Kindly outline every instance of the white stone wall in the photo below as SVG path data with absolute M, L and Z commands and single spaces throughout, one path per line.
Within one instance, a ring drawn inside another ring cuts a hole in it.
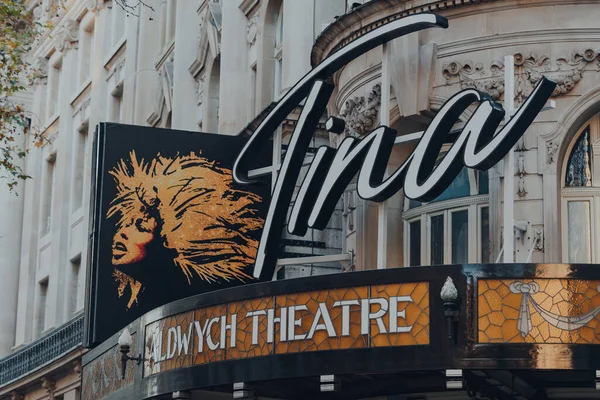
M 316 7 L 314 0 L 280 1 L 147 0 L 152 9 L 142 7 L 129 16 L 116 1 L 93 0 L 39 1 L 30 0 L 30 6 L 42 21 L 50 20 L 54 28 L 42 37 L 32 54 L 38 78 L 31 89 L 34 130 L 48 139 L 41 149 L 33 148 L 25 162 L 26 172 L 33 178 L 19 186 L 19 197 L 0 193 L 5 215 L 0 233 L 3 264 L 9 273 L 0 285 L 4 306 L 0 336 L 0 356 L 27 344 L 81 313 L 84 308 L 91 173 L 91 151 L 95 127 L 100 122 L 106 121 L 235 134 L 245 127 L 274 97 L 274 55 L 271 47 L 277 26 L 275 13 L 281 8 L 283 13 L 282 93 L 310 69 L 310 52 L 315 37 L 326 23 L 344 12 L 344 0 L 329 1 Z M 254 88 L 248 84 L 254 78 Z

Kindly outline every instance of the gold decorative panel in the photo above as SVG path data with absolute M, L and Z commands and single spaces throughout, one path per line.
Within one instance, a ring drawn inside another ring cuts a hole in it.
M 357 348 L 392 346 L 429 345 L 429 286 L 427 282 L 366 286 L 297 293 L 252 299 L 198 309 L 162 319 L 146 326 L 144 376 L 193 365 L 271 355 Z
M 133 384 L 134 378 L 134 372 L 136 366 L 134 362 L 127 362 L 125 379 L 121 379 L 121 354 L 116 343 L 116 344 L 103 354 L 83 367 L 82 374 L 82 399 L 91 400 L 99 400 L 108 397 L 115 392 Z M 131 348 L 135 350 L 137 334 L 132 334 L 133 339 Z
M 600 311 L 600 281 L 566 279 L 500 280 L 485 279 L 478 282 L 478 342 L 483 343 L 563 343 L 596 344 L 600 343 L 599 315 Z

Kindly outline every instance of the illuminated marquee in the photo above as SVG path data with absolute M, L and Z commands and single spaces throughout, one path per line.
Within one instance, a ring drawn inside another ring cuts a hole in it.
M 211 362 L 242 359 L 267 355 L 370 347 L 424 345 L 429 344 L 429 284 L 425 282 L 367 286 L 325 290 L 259 298 L 198 309 L 163 319 L 147 325 L 145 331 L 145 376 L 186 366 L 206 364 Z

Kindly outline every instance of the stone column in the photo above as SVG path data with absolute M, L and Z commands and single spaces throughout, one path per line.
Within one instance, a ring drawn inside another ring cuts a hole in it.
M 42 151 L 34 148 L 26 158 L 25 173 L 33 178 L 27 180 L 23 186 L 24 192 L 22 197 L 24 202 L 22 226 L 22 245 L 19 249 L 20 253 L 20 267 L 18 287 L 18 298 L 15 345 L 19 346 L 32 340 L 33 305 L 35 288 L 36 259 L 38 244 L 38 230 L 41 169 L 40 164 Z M 34 64 L 34 81 L 32 115 L 32 130 L 39 130 L 42 122 L 39 118 L 43 115 L 46 97 L 48 63 L 45 58 L 38 58 Z M 26 139 L 31 141 L 31 137 Z
M 18 293 L 20 270 L 20 253 L 23 213 L 23 204 L 24 184 L 20 183 L 11 193 L 5 180 L 0 180 L 0 221 L 2 221 L 0 225 L 0 270 L 2 274 L 0 281 L 0 302 L 4 311 L 0 312 L 0 357 L 8 354 L 15 343 L 16 325 L 16 314 L 18 303 Z M 15 137 L 17 145 L 22 147 L 25 143 L 23 134 Z M 17 160 L 17 164 L 24 168 L 23 160 Z
M 553 162 L 547 169 L 543 175 L 543 197 L 544 201 L 543 205 L 544 211 L 544 262 L 549 263 L 561 263 L 568 258 L 564 256 L 561 258 L 561 243 L 560 238 L 561 232 L 559 219 L 560 206 L 558 202 L 558 195 L 559 191 L 556 167 L 557 163 Z
M 194 61 L 198 51 L 198 45 L 197 41 L 199 26 L 198 27 L 199 18 L 195 10 L 190 3 L 183 1 L 177 2 L 175 39 L 176 45 L 174 62 L 173 83 L 173 96 L 172 129 L 178 129 L 195 131 L 199 129 L 197 125 L 198 117 L 196 114 L 196 82 L 188 70 L 190 66 Z M 227 4 L 232 2 L 224 2 Z
M 77 52 L 72 50 L 77 44 L 77 37 L 72 34 L 79 31 L 74 26 L 77 22 L 67 21 L 69 25 L 68 34 L 59 42 L 57 50 L 63 51 L 58 107 L 60 117 L 57 138 L 54 146 L 56 150 L 55 173 L 55 183 L 51 225 L 51 244 L 49 282 L 46 300 L 45 330 L 56 327 L 64 322 L 64 302 L 67 295 L 66 269 L 68 265 L 68 238 L 70 214 L 70 191 L 73 147 L 72 143 L 74 131 L 71 102 L 76 86 L 76 80 L 72 79 L 77 70 Z
M 159 42 L 159 33 L 157 17 L 156 13 L 146 7 L 141 7 L 137 35 L 139 35 L 137 58 L 135 61 L 137 67 L 134 77 L 127 82 L 134 82 L 133 93 L 133 97 L 135 101 L 132 123 L 136 125 L 148 125 L 147 119 L 152 112 L 156 101 L 157 91 L 160 89 L 159 84 L 159 76 L 155 66 L 160 50 L 157 46 Z M 124 94 L 129 93 L 129 89 L 125 89 Z M 124 97 L 125 105 L 128 99 Z
M 126 42 L 125 65 L 123 71 L 123 77 L 122 118 L 122 123 L 129 124 L 136 124 L 135 117 L 136 105 L 137 107 L 136 88 L 138 75 L 146 76 L 150 77 L 153 72 L 147 71 L 138 73 L 138 62 L 137 55 L 140 39 L 139 31 L 142 18 L 148 19 L 150 17 L 145 17 L 136 18 L 128 17 L 125 32 Z M 104 15 L 102 21 L 105 32 L 108 28 L 109 22 L 107 17 L 109 13 L 100 13 Z M 106 97 L 109 95 L 108 90 L 104 96 L 104 104 L 106 104 Z M 145 7 L 141 7 L 141 13 L 146 12 Z M 103 80 L 106 82 L 104 73 L 102 73 Z M 142 125 L 146 125 L 145 121 Z
M 221 48 L 220 103 L 219 133 L 230 134 L 235 134 L 241 130 L 250 122 L 247 113 L 250 92 L 248 93 L 249 86 L 247 82 L 250 77 L 250 71 L 248 63 L 248 42 L 256 39 L 250 31 L 247 38 L 246 31 L 249 21 L 238 6 L 239 1 L 223 1 L 223 15 L 221 35 Z
M 490 239 L 490 262 L 494 264 L 502 248 L 501 228 L 502 226 L 501 179 L 503 168 L 503 161 L 501 163 L 489 169 L 488 173 L 489 179 L 489 217 Z
M 85 243 L 81 249 L 81 253 L 79 277 L 79 291 L 78 298 L 84 298 L 86 292 L 88 261 L 89 256 L 87 247 L 89 234 L 89 207 L 91 195 L 92 165 L 93 144 L 97 125 L 107 120 L 107 82 L 106 77 L 107 73 L 104 67 L 104 55 L 105 41 L 110 39 L 105 33 L 109 22 L 107 18 L 108 14 L 103 1 L 97 1 L 89 10 L 95 13 L 93 57 L 91 61 L 93 66 L 91 76 L 93 89 L 90 95 L 89 121 L 87 135 L 86 152 L 87 156 L 84 162 L 84 176 L 82 209 L 83 213 L 82 230 L 87 238 L 81 241 Z M 130 19 L 128 25 L 135 25 L 135 19 Z M 134 45 L 127 42 L 127 51 Z M 73 125 L 71 134 L 76 134 L 74 131 L 77 127 Z M 62 308 L 67 309 L 67 301 Z
M 283 6 L 284 20 L 283 43 L 283 72 L 282 87 L 284 92 L 288 90 L 311 69 L 310 62 L 310 55 L 314 41 L 313 33 L 314 17 L 314 4 L 313 0 L 295 0 L 293 1 L 284 1 Z

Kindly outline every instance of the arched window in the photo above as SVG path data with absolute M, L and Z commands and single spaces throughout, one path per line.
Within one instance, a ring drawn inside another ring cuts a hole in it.
M 562 241 L 562 256 L 563 262 L 572 263 L 597 263 L 600 258 L 600 239 L 596 221 L 600 221 L 600 184 L 594 180 L 593 138 L 598 138 L 600 131 L 600 115 L 596 115 L 577 132 L 568 146 L 562 169 L 561 209 Z
M 592 186 L 591 175 L 591 155 L 589 139 L 589 127 L 588 125 L 579 136 L 574 145 L 569 156 L 566 170 L 565 185 L 567 187 L 588 187 Z
M 450 264 L 459 264 L 477 262 L 490 262 L 489 207 L 489 184 L 487 171 L 479 171 L 463 168 L 453 182 L 440 196 L 428 203 L 422 203 L 407 199 L 403 216 L 404 222 L 404 243 L 405 265 L 410 266 Z
M 206 114 L 205 119 L 206 123 L 204 127 L 205 131 L 216 133 L 219 129 L 219 101 L 220 79 L 220 59 L 218 58 L 213 61 L 208 80 L 206 107 Z

